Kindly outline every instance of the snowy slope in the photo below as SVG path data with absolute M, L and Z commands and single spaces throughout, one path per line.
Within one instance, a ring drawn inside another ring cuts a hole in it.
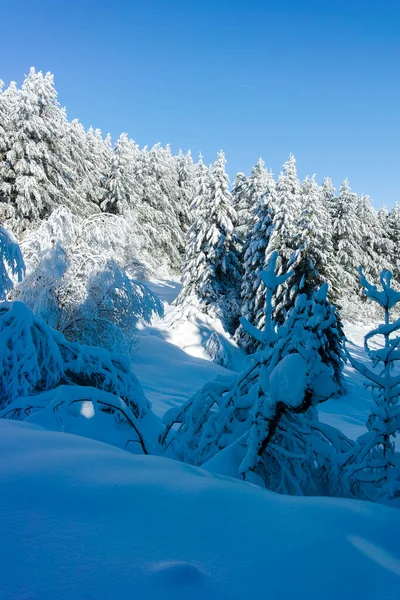
M 204 344 L 213 332 L 217 331 L 228 348 L 235 370 L 240 371 L 244 364 L 245 356 L 223 329 L 220 322 L 200 313 L 196 313 L 189 318 L 183 318 L 179 311 L 171 304 L 179 292 L 180 286 L 179 281 L 167 280 L 160 280 L 145 283 L 150 289 L 158 294 L 165 304 L 165 319 L 155 318 L 151 326 L 146 326 L 138 331 L 136 352 L 133 357 L 135 374 L 139 379 L 147 396 L 152 403 L 154 411 L 161 416 L 170 408 L 181 404 L 190 397 L 207 382 L 211 381 L 219 374 L 226 374 L 226 369 L 213 363 L 204 348 Z
M 163 600 L 244 600 L 258 598 L 309 600 L 398 600 L 400 586 L 400 512 L 386 507 L 348 500 L 286 497 L 163 458 L 133 455 L 99 442 L 67 434 L 44 431 L 26 423 L 0 421 L 1 483 L 0 506 L 0 600 L 109 600 L 114 599 Z
M 165 304 L 165 319 L 156 319 L 150 327 L 146 327 L 139 332 L 137 352 L 134 358 L 134 370 L 153 405 L 154 411 L 161 416 L 172 406 L 177 406 L 190 397 L 206 383 L 213 380 L 218 374 L 227 374 L 227 370 L 211 362 L 203 346 L 204 341 L 214 331 L 224 335 L 234 357 L 235 370 L 240 371 L 245 361 L 245 356 L 223 330 L 219 322 L 200 314 L 192 316 L 190 320 L 179 318 L 179 313 L 171 304 L 179 291 L 179 282 L 170 280 L 158 280 L 147 285 L 162 298 Z M 363 378 L 347 363 L 345 369 L 346 394 L 320 405 L 320 416 L 321 420 L 342 430 L 348 437 L 355 439 L 365 431 L 365 426 L 371 402 L 370 392 L 363 387 Z M 370 327 L 345 323 L 349 351 L 364 360 L 363 337 Z

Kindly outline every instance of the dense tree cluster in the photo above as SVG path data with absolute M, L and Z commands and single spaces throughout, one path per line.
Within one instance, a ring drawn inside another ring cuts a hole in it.
M 59 206 L 65 207 L 82 220 L 103 213 L 124 217 L 130 222 L 132 244 L 141 247 L 155 265 L 182 271 L 183 288 L 178 300 L 178 305 L 197 304 L 204 310 L 230 316 L 228 327 L 232 330 L 237 327 L 239 313 L 255 326 L 262 326 L 265 288 L 259 276 L 274 252 L 279 251 L 279 272 L 284 273 L 289 267 L 296 272 L 291 282 L 280 286 L 274 299 L 275 315 L 281 323 L 299 295 L 305 293 L 308 297 L 326 281 L 329 286 L 329 299 L 341 308 L 346 317 L 362 316 L 366 309 L 359 292 L 357 269 L 360 264 L 366 274 L 375 281 L 382 268 L 392 268 L 395 282 L 400 280 L 400 209 L 397 203 L 389 213 L 384 207 L 377 213 L 368 197 L 354 194 L 345 179 L 337 195 L 329 177 L 320 186 L 312 176 L 300 181 L 297 175 L 295 157 L 291 155 L 276 180 L 260 158 L 248 175 L 238 173 L 230 190 L 222 152 L 213 166 L 193 162 L 190 152 L 173 155 L 169 146 L 140 147 L 123 132 L 113 146 L 109 135 L 104 138 L 98 128 L 85 130 L 78 120 L 68 121 L 65 110 L 59 104 L 52 74 L 39 72 L 32 68 L 19 89 L 13 81 L 7 88 L 0 84 L 0 223 L 18 235 L 38 227 Z M 236 335 L 238 342 L 250 353 L 257 343 L 239 326 Z

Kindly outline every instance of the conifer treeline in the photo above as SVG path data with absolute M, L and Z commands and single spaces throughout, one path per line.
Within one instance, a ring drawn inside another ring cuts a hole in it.
M 27 228 L 34 228 L 58 206 L 67 206 L 76 214 L 84 217 L 96 213 L 129 214 L 151 255 L 167 263 L 175 270 L 182 268 L 183 287 L 177 303 L 197 302 L 203 307 L 213 307 L 227 315 L 232 330 L 237 328 L 240 313 L 256 326 L 262 326 L 265 289 L 259 275 L 274 251 L 280 252 L 279 273 L 292 269 L 295 273 L 288 286 L 280 286 L 275 299 L 276 316 L 281 323 L 300 291 L 309 295 L 325 282 L 329 283 L 330 299 L 337 304 L 357 306 L 360 295 L 357 268 L 362 265 L 367 276 L 374 281 L 383 268 L 391 268 L 396 280 L 400 282 L 400 207 L 396 204 L 389 213 L 384 206 L 378 213 L 372 206 L 370 199 L 353 193 L 346 179 L 337 194 L 330 179 L 326 178 L 320 186 L 313 176 L 299 182 L 294 156 L 290 156 L 277 178 L 268 171 L 260 158 L 249 175 L 237 174 L 230 192 L 222 151 L 212 167 L 206 167 L 201 158 L 196 165 L 189 154 L 172 155 L 170 148 L 158 145 L 142 149 L 123 132 L 114 145 L 97 130 L 87 130 L 76 120 L 69 122 L 65 111 L 59 105 L 52 75 L 37 72 L 32 68 L 19 90 L 14 82 L 0 92 L 0 221 L 19 235 Z M 246 348 L 251 343 L 239 326 L 236 337 Z

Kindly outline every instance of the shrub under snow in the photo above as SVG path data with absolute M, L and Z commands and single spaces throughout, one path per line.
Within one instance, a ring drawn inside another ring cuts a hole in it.
M 15 297 L 25 303 L 52 327 L 60 331 L 71 341 L 100 346 L 112 351 L 129 353 L 134 346 L 136 325 L 139 320 L 150 322 L 154 314 L 162 315 L 163 309 L 162 303 L 144 284 L 133 278 L 132 274 L 136 269 L 133 259 L 127 260 L 128 233 L 126 229 L 127 219 L 114 215 L 95 215 L 83 220 L 75 216 L 67 208 L 58 208 L 37 230 L 26 237 L 21 245 L 26 259 L 28 273 L 25 279 L 15 291 Z M 136 248 L 129 248 L 129 257 L 136 256 Z
M 47 413 L 52 412 L 56 404 L 64 404 L 63 415 L 68 419 L 71 415 L 70 408 L 75 401 L 91 401 L 97 416 L 99 412 L 109 412 L 115 416 L 109 421 L 110 433 L 104 433 L 104 428 L 100 427 L 100 439 L 114 434 L 116 421 L 123 420 L 127 428 L 140 432 L 144 421 L 151 424 L 152 450 L 157 446 L 156 440 L 161 432 L 161 425 L 151 411 L 151 406 L 144 394 L 139 382 L 133 373 L 128 358 L 122 355 L 112 354 L 100 348 L 86 346 L 69 342 L 58 332 L 51 329 L 22 303 L 0 303 L 0 406 L 2 410 L 0 417 L 15 419 L 24 419 L 40 409 L 46 409 Z M 74 432 L 72 426 L 69 431 Z

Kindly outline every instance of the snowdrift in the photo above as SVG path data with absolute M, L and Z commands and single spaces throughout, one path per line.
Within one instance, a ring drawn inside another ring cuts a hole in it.
M 386 507 L 350 500 L 286 497 L 164 458 L 133 455 L 103 443 L 67 434 L 45 431 L 36 426 L 14 421 L 0 421 L 1 478 L 0 511 L 0 599 L 4 600 L 28 598 L 32 600 L 119 599 L 249 600 L 254 598 L 347 600 L 398 600 L 400 586 L 400 512 Z

